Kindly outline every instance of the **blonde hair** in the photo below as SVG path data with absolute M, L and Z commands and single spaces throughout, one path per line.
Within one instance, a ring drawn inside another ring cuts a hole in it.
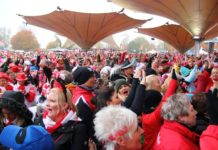
M 64 94 L 64 93 L 61 89 L 57 88 L 52 88 L 49 93 L 49 94 L 53 93 L 51 94 L 55 94 L 55 98 L 57 98 L 57 100 L 60 110 L 66 111 L 64 110 L 63 109 L 62 104 L 67 103 L 69 106 L 69 108 L 73 108 L 72 100 L 72 96 L 71 92 L 67 89 L 66 90 L 66 98 Z M 66 99 L 67 97 L 67 101 Z

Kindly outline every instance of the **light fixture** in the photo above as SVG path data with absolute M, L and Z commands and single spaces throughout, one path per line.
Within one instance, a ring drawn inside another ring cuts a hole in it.
M 200 40 L 200 36 L 195 35 L 194 37 L 193 35 L 193 39 L 196 40 Z

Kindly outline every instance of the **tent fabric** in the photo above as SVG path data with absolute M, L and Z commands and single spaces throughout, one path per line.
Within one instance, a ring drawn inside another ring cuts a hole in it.
M 192 47 L 194 46 L 194 41 L 190 33 L 185 30 L 184 28 L 179 25 L 175 25 L 171 24 L 173 25 L 164 25 L 159 27 L 151 28 L 138 28 L 138 32 L 141 33 L 157 38 L 161 40 L 165 41 L 171 45 L 181 53 L 184 53 Z
M 218 25 L 215 26 L 215 27 L 210 30 L 206 33 L 204 35 L 203 40 L 209 40 L 214 38 L 218 36 Z
M 94 44 L 106 37 L 115 33 L 136 27 L 141 25 L 147 21 L 143 20 L 137 20 L 129 17 L 122 13 L 115 13 L 117 12 L 109 13 L 104 13 L 98 14 L 74 12 L 72 11 L 65 10 L 63 11 L 55 11 L 45 15 L 37 16 L 23 16 L 27 23 L 33 25 L 47 29 L 58 33 L 68 38 L 73 41 L 83 49 L 87 49 L 91 48 Z
M 112 2 L 126 8 L 153 14 L 165 17 L 174 21 L 178 23 L 183 26 L 186 30 L 192 34 L 192 36 L 197 36 L 202 37 L 218 23 L 218 6 L 217 4 L 218 0 L 112 0 Z M 213 36 L 217 36 L 217 33 L 216 35 Z

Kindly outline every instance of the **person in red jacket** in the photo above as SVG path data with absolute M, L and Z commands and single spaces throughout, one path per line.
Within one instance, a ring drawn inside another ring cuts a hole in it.
M 198 150 L 199 148 L 198 142 L 199 136 L 195 133 L 190 130 L 191 127 L 195 126 L 196 122 L 196 116 L 197 112 L 194 109 L 190 101 L 189 97 L 185 94 L 175 94 L 168 98 L 168 99 L 163 105 L 161 109 L 161 113 L 163 118 L 164 118 L 164 122 L 163 125 L 162 125 L 155 143 L 154 150 Z
M 161 100 L 162 101 L 157 104 L 153 104 L 150 110 L 151 111 L 146 111 L 146 114 L 143 110 L 142 117 L 142 126 L 144 131 L 145 141 L 143 148 L 143 150 L 152 150 L 156 140 L 157 136 L 162 124 L 163 120 L 163 119 L 161 116 L 161 109 L 162 105 L 166 100 L 168 97 L 172 95 L 176 91 L 177 85 L 177 78 L 175 72 L 175 70 L 173 70 L 172 75 L 172 79 L 166 92 Z M 150 100 L 149 99 L 145 101 L 145 105 L 146 105 L 146 101 Z M 157 90 L 156 94 L 158 92 Z M 151 99 L 150 101 L 152 101 Z M 157 94 L 156 95 L 157 97 Z
M 217 98 L 218 90 L 216 86 L 215 88 L 212 92 L 211 90 L 206 94 L 207 96 L 206 104 L 207 108 L 207 111 L 209 116 L 210 124 L 207 128 L 202 134 L 200 138 L 200 146 L 201 150 L 213 150 L 218 149 L 218 108 L 217 110 L 218 102 L 218 96 Z
M 96 85 L 96 79 L 94 71 L 91 68 L 87 67 L 78 67 L 73 73 L 74 82 L 77 84 L 75 88 L 73 90 L 73 96 L 72 101 L 76 106 L 78 110 L 78 114 L 81 119 L 85 122 L 87 126 L 90 126 L 92 121 L 92 116 L 96 108 L 96 106 L 92 103 L 91 99 L 93 98 L 94 94 L 94 88 Z

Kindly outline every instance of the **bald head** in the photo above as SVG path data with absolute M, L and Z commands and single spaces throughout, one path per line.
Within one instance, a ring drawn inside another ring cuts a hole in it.
M 154 90 L 161 91 L 161 83 L 158 76 L 156 75 L 150 75 L 146 77 L 147 86 L 147 90 L 153 89 Z

